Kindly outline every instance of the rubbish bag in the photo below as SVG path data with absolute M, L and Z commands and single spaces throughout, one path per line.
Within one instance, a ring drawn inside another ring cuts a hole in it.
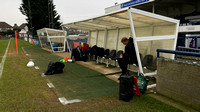
M 145 78 L 143 74 L 139 74 L 139 76 L 137 76 L 137 82 L 140 92 L 140 93 L 144 94 L 146 92 L 147 88 L 147 87 L 149 80 Z
M 52 75 L 58 73 L 62 73 L 63 71 L 63 69 L 65 65 L 63 63 L 59 62 L 50 62 L 48 65 L 47 72 L 46 70 L 45 75 Z

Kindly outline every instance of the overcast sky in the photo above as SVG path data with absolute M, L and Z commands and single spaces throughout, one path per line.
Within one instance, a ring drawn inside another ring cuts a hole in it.
M 80 20 L 96 16 L 104 14 L 104 9 L 107 7 L 113 6 L 115 2 L 122 3 L 130 0 L 54 0 L 54 3 L 56 6 L 57 13 L 61 15 L 61 21 L 64 23 L 72 22 L 73 21 Z M 0 0 L 0 21 L 2 21 L 6 22 L 12 26 L 16 23 L 17 25 L 21 25 L 21 24 L 26 22 L 25 18 L 27 18 L 24 15 L 23 16 L 19 10 L 19 9 L 21 2 L 21 0 Z

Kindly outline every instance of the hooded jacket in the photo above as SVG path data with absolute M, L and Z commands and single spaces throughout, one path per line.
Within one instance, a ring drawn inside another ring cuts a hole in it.
M 123 57 L 127 63 L 131 64 L 136 63 L 134 64 L 138 65 L 137 60 L 135 49 L 133 41 L 133 38 L 131 37 L 130 36 L 128 44 L 125 46 L 125 52 L 123 56 Z

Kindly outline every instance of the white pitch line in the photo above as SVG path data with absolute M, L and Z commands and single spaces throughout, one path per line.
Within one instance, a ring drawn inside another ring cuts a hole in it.
M 7 47 L 4 55 L 1 62 L 0 67 L 0 79 L 1 77 L 3 72 L 4 64 L 7 56 L 9 45 L 10 47 L 10 43 L 11 39 L 10 39 Z
M 26 52 L 23 46 L 22 48 L 23 51 L 26 55 Z
M 51 88 L 55 88 L 55 86 L 51 83 L 47 83 L 48 87 Z
M 70 100 L 69 101 L 64 97 L 60 97 L 62 98 L 58 98 L 62 105 L 63 104 L 64 105 L 72 103 L 80 102 L 82 101 L 78 99 Z
M 44 77 L 46 76 L 45 73 L 41 73 L 41 76 Z
M 39 70 L 39 67 L 37 66 L 34 67 L 36 68 L 34 69 Z

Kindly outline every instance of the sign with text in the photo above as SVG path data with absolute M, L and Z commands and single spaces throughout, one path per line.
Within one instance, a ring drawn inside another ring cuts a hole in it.
M 121 4 L 121 8 L 123 8 L 135 5 L 139 4 L 150 1 L 148 0 L 131 0 L 131 1 Z

